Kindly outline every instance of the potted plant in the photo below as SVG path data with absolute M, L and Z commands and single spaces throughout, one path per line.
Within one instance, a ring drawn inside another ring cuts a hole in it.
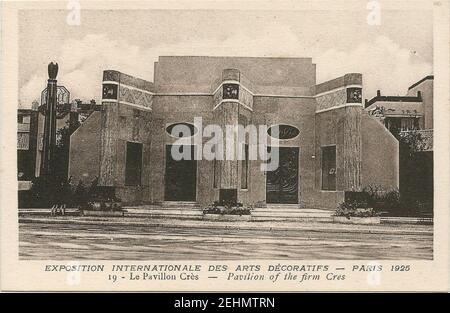
M 125 211 L 122 207 L 121 203 L 121 199 L 116 196 L 114 187 L 106 186 L 98 186 L 98 181 L 96 178 L 92 183 L 88 191 L 83 193 L 84 198 L 80 206 L 83 215 L 92 216 L 124 216 Z
M 333 215 L 333 222 L 339 223 L 354 224 L 380 224 L 380 216 L 379 212 L 372 207 L 369 207 L 365 201 L 346 201 L 340 204 Z
M 245 206 L 241 203 L 237 203 L 225 202 L 220 203 L 219 201 L 215 201 L 213 204 L 203 209 L 203 218 L 209 220 L 222 220 L 220 221 L 235 220 L 239 221 L 242 220 L 251 220 L 251 212 L 253 208 L 252 206 Z

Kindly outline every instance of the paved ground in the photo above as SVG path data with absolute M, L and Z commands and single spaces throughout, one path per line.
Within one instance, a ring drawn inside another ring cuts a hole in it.
M 367 260 L 388 259 L 432 259 L 432 247 L 433 243 L 432 226 L 408 226 L 388 225 L 368 226 L 321 224 L 316 228 L 314 224 L 306 223 L 289 228 L 277 227 L 271 230 L 262 224 L 250 223 L 252 227 L 240 227 L 240 229 L 212 227 L 207 223 L 198 223 L 192 228 L 192 222 L 160 223 L 110 223 L 104 219 L 100 222 L 90 219 L 79 219 L 74 223 L 68 220 L 53 221 L 49 219 L 37 221 L 22 219 L 19 225 L 19 247 L 20 259 L 31 259 L 72 260 L 77 259 L 132 260 L 203 260 L 226 259 L 363 259 Z

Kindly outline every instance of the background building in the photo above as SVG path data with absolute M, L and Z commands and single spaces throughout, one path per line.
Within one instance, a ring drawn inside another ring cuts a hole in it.
M 37 154 L 38 122 L 39 118 L 38 107 L 38 103 L 34 102 L 31 109 L 18 109 L 17 116 L 18 129 L 17 130 L 17 159 L 19 190 L 28 190 L 30 187 L 30 182 L 36 175 L 37 168 L 36 164 Z
M 392 132 L 406 131 L 411 130 L 433 130 L 433 83 L 434 77 L 431 75 L 422 79 L 409 87 L 405 96 L 382 96 L 379 89 L 376 96 L 368 101 L 366 98 L 365 105 L 366 110 L 370 112 L 382 121 L 385 126 Z
M 19 186 L 19 191 L 28 191 L 31 187 L 31 183 L 35 178 L 40 176 L 40 168 L 43 145 L 44 121 L 45 118 L 41 111 L 44 106 L 45 96 L 41 96 L 41 105 L 35 100 L 30 109 L 19 108 L 17 112 L 18 129 L 17 132 L 17 148 L 18 166 L 17 171 Z M 100 110 L 100 106 L 93 100 L 89 103 L 82 103 L 82 101 L 77 99 L 69 104 L 69 97 L 58 97 L 58 108 L 57 131 L 58 152 L 57 157 L 58 168 L 62 172 L 61 175 L 67 177 L 69 157 L 69 140 L 70 136 L 79 126 L 83 122 L 96 110 Z M 59 86 L 65 90 L 69 94 L 65 87 Z M 68 143 L 62 143 L 65 139 Z M 22 195 L 18 199 L 23 199 Z
M 426 211 L 432 213 L 433 201 L 433 90 L 434 75 L 430 75 L 425 77 L 412 85 L 408 89 L 405 96 L 382 96 L 380 91 L 377 92 L 377 96 L 365 102 L 366 110 L 370 115 L 379 120 L 402 144 L 400 146 L 400 179 L 399 184 L 401 195 L 414 201 L 424 203 L 428 203 Z M 408 144 L 414 141 L 413 154 Z

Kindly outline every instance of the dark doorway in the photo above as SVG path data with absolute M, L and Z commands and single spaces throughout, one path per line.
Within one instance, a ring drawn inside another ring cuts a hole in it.
M 336 191 L 336 146 L 327 146 L 321 148 L 321 156 L 322 178 L 322 190 L 332 191 Z
M 298 167 L 299 151 L 298 147 L 288 147 L 270 148 L 267 149 L 279 149 L 279 165 L 276 170 L 267 172 L 266 185 L 266 202 L 269 203 L 292 204 L 298 204 Z
M 166 150 L 165 184 L 165 201 L 196 201 L 196 185 L 197 163 L 194 159 L 195 151 L 194 146 L 190 145 L 175 146 L 180 152 L 187 156 L 191 156 L 187 159 L 175 160 L 172 155 L 172 145 L 167 145 Z
M 126 151 L 126 155 L 125 178 L 125 186 L 141 186 L 142 157 L 142 143 L 127 142 Z

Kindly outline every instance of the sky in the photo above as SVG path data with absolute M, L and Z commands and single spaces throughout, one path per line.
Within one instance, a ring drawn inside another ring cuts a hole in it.
M 363 73 L 364 98 L 372 98 L 380 88 L 382 94 L 404 95 L 410 85 L 424 77 L 433 73 L 432 10 L 415 9 L 401 10 L 381 10 L 381 25 L 368 25 L 367 20 L 368 11 L 364 0 L 361 7 L 350 11 L 323 10 L 319 11 L 297 10 L 268 11 L 258 10 L 81 10 L 81 24 L 76 26 L 66 24 L 67 10 L 26 10 L 19 12 L 19 106 L 30 107 L 33 100 L 38 100 L 47 80 L 47 65 L 51 60 L 59 63 L 58 84 L 66 86 L 71 91 L 71 100 L 76 99 L 101 101 L 102 70 L 113 69 L 148 80 L 153 81 L 153 63 L 162 55 L 250 56 L 291 57 L 311 57 L 317 65 L 317 84 L 351 72 Z

